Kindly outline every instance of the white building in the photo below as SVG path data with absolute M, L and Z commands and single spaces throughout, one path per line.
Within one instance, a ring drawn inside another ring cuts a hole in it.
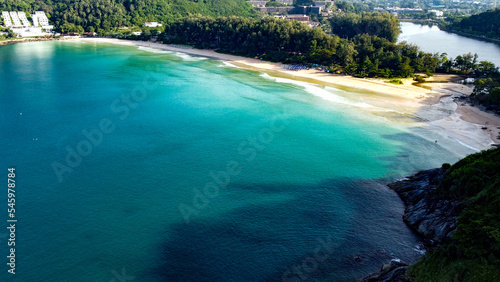
M 17 12 L 18 16 L 22 23 L 23 27 L 30 27 L 31 25 L 26 16 L 25 12 Z
M 4 20 L 5 27 L 9 27 L 13 26 L 9 13 L 10 12 L 4 11 L 2 11 L 2 16 Z
M 40 11 L 35 11 L 34 17 L 35 16 L 36 16 L 38 20 L 39 25 L 44 26 L 49 26 L 49 21 L 45 13 L 46 12 Z M 33 18 L 33 15 L 32 16 Z
M 11 17 L 13 22 L 13 26 L 16 27 L 22 27 L 22 25 L 19 19 L 17 12 L 11 11 L 10 14 Z
M 443 11 L 437 10 L 429 10 L 429 13 L 432 13 L 436 15 L 436 17 L 442 17 L 444 15 Z
M 44 36 L 48 34 L 44 32 L 43 32 L 42 28 L 38 27 L 26 27 L 22 28 L 13 28 L 12 31 L 16 34 L 21 37 L 25 37 Z
M 150 27 L 161 27 L 162 25 L 161 23 L 157 22 L 147 22 L 146 21 L 145 26 Z
M 277 2 L 287 5 L 293 5 L 293 0 L 276 0 L 276 2 Z
M 32 16 L 33 24 L 34 27 L 39 27 L 38 17 L 37 16 L 33 14 L 34 15 L 30 15 Z
M 6 11 L 2 11 L 2 16 L 5 22 L 5 26 L 11 28 L 14 33 L 21 37 L 28 37 L 39 36 L 52 35 L 53 26 L 49 24 L 47 17 L 43 11 L 38 11 L 32 16 L 34 25 L 32 26 L 25 13 L 26 12 L 12 11 L 8 12 Z
M 32 15 L 33 23 L 34 26 L 37 27 L 41 26 L 43 30 L 50 33 L 51 32 L 52 32 L 53 27 L 54 26 L 49 24 L 49 21 L 44 11 L 35 11 L 35 14 Z

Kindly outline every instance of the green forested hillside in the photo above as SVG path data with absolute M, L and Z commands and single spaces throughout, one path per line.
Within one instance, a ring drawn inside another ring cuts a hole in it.
M 411 271 L 416 281 L 500 281 L 500 147 L 469 156 L 456 163 L 446 173 L 437 190 L 443 198 L 456 198 L 469 204 L 459 217 L 457 230 L 453 234 L 451 241 L 427 255 L 412 267 Z
M 453 23 L 447 27 L 449 29 L 472 34 L 475 35 L 482 35 L 486 36 L 490 38 L 500 38 L 500 9 L 496 8 L 498 9 L 492 10 L 465 18 L 457 22 Z
M 254 11 L 251 6 L 244 0 L 24 0 L 0 0 L 0 10 L 17 11 L 15 10 L 30 12 L 34 10 L 42 10 L 49 14 L 50 21 L 58 27 L 64 27 L 68 30 L 80 27 L 87 31 L 96 31 L 100 29 L 107 31 L 115 27 L 137 25 L 141 25 L 147 21 L 159 21 L 164 23 L 173 21 L 178 18 L 194 14 L 199 14 L 207 16 L 225 16 L 236 15 L 245 17 L 254 15 Z

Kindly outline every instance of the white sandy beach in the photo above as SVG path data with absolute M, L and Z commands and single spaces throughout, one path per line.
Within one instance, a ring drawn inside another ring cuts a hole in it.
M 281 64 L 264 61 L 256 59 L 218 53 L 211 50 L 204 50 L 189 48 L 180 48 L 164 44 L 139 41 L 132 41 L 102 38 L 83 38 L 78 40 L 88 43 L 106 43 L 123 45 L 147 47 L 162 50 L 185 53 L 190 55 L 206 57 L 224 61 L 246 69 L 260 71 L 289 78 L 327 86 L 346 88 L 350 90 L 351 95 L 359 95 L 359 97 L 347 97 L 352 100 L 359 101 L 403 115 L 410 116 L 422 121 L 420 125 L 426 127 L 447 139 L 452 139 L 473 151 L 491 148 L 492 144 L 500 143 L 498 136 L 500 132 L 500 117 L 483 111 L 477 108 L 454 102 L 453 98 L 462 95 L 468 95 L 473 91 L 469 87 L 455 83 L 433 83 L 427 84 L 432 90 L 411 85 L 412 79 L 405 80 L 403 85 L 390 84 L 380 79 L 364 79 L 326 73 L 319 70 L 309 70 L 293 71 L 285 69 Z

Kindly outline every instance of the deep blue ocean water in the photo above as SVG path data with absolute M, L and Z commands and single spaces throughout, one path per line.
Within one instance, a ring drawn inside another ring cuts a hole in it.
M 11 279 L 22 281 L 251 281 L 278 281 L 284 279 L 350 281 L 378 269 L 382 263 L 395 259 L 411 262 L 417 258 L 419 239 L 402 223 L 403 203 L 384 184 L 408 173 L 458 160 L 458 156 L 412 134 L 410 130 L 364 110 L 363 102 L 349 100 L 347 91 L 287 80 L 231 67 L 218 61 L 132 47 L 63 42 L 41 42 L 0 47 L 0 146 L 0 168 L 6 184 L 8 167 L 16 168 L 16 274 Z M 7 273 L 7 184 L 0 196 L 2 229 L 0 241 L 2 280 L 12 275 Z

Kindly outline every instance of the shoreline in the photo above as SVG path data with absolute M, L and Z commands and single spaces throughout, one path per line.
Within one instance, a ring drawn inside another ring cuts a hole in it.
M 60 37 L 56 38 L 52 37 L 41 37 L 35 38 L 37 37 L 29 37 L 25 38 L 20 38 L 4 40 L 0 41 L 0 46 L 4 46 L 9 45 L 24 43 L 33 42 L 52 41 L 57 41 L 72 40 L 77 38 L 75 37 Z
M 495 44 L 500 45 L 500 39 L 490 38 L 485 36 L 472 34 L 473 33 L 468 33 L 456 30 L 446 28 L 442 28 L 438 25 L 439 28 L 444 31 L 455 34 L 470 38 L 486 42 L 493 43 Z
M 483 111 L 478 108 L 455 101 L 455 98 L 472 93 L 472 89 L 466 86 L 452 82 L 444 83 L 424 83 L 424 87 L 415 86 L 412 79 L 402 79 L 405 84 L 397 85 L 387 83 L 383 79 L 357 78 L 345 75 L 327 73 L 315 69 L 295 71 L 285 69 L 281 63 L 276 63 L 216 52 L 212 50 L 188 48 L 182 48 L 165 44 L 142 41 L 134 41 L 106 38 L 80 38 L 75 41 L 98 44 L 104 43 L 128 46 L 144 47 L 166 51 L 183 53 L 227 62 L 244 69 L 267 73 L 273 76 L 278 76 L 320 85 L 351 90 L 345 98 L 366 103 L 373 106 L 411 118 L 422 127 L 426 127 L 446 139 L 453 139 L 471 153 L 477 151 L 491 148 L 493 144 L 500 144 L 500 117 Z M 435 80 L 453 81 L 453 77 L 449 75 L 440 75 Z

